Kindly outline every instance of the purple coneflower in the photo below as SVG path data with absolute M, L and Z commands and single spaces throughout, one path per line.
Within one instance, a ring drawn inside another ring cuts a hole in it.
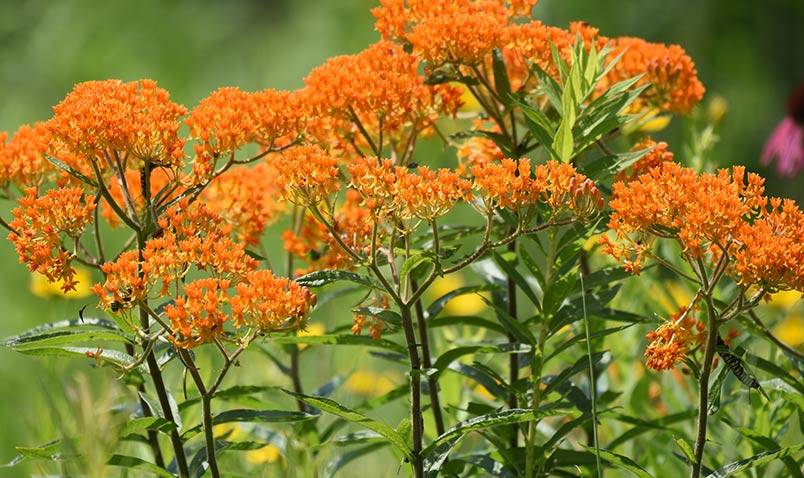
M 761 164 L 766 167 L 773 159 L 777 158 L 775 169 L 777 174 L 781 176 L 796 176 L 804 165 L 804 83 L 793 91 L 788 100 L 786 115 L 773 132 L 764 147 L 761 159 Z

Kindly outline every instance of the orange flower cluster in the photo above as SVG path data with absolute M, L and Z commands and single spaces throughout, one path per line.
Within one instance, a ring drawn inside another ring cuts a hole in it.
M 372 140 L 379 141 L 379 132 L 398 133 L 407 125 L 422 130 L 429 125 L 429 119 L 437 113 L 454 114 L 459 104 L 459 91 L 446 85 L 427 86 L 418 71 L 419 58 L 406 52 L 402 46 L 386 41 L 375 43 L 359 54 L 337 56 L 330 59 L 323 65 L 313 70 L 305 79 L 306 88 L 301 93 L 318 121 L 310 125 L 315 136 L 338 147 L 345 147 L 344 143 L 354 140 L 363 142 L 364 138 L 357 135 L 356 124 L 361 125 L 368 133 L 378 135 Z M 396 138 L 392 135 L 386 139 L 392 141 Z
M 611 58 L 624 52 L 623 56 L 608 74 L 607 79 L 609 85 L 643 74 L 636 86 L 650 85 L 646 91 L 641 94 L 641 99 L 649 105 L 672 113 L 687 114 L 702 99 L 705 89 L 697 77 L 697 71 L 692 60 L 680 46 L 651 43 L 638 38 L 623 37 L 614 40 Z
M 311 214 L 306 214 L 298 235 L 287 229 L 283 234 L 284 248 L 293 255 L 302 259 L 308 264 L 307 268 L 295 270 L 295 274 L 300 275 L 317 270 L 336 269 L 350 269 L 355 267 L 355 261 L 339 245 L 326 227 L 314 218 Z M 346 191 L 345 201 L 333 219 L 335 230 L 339 232 L 341 240 L 352 250 L 364 252 L 370 247 L 372 234 L 371 211 L 365 207 L 361 206 L 362 197 L 356 190 L 350 189 Z
M 232 240 L 229 236 L 231 230 L 215 212 L 203 205 L 189 206 L 185 200 L 166 213 L 166 217 L 159 221 L 160 231 L 145 243 L 141 261 L 138 251 L 128 251 L 122 254 L 113 262 L 103 264 L 102 269 L 106 276 L 105 284 L 96 284 L 93 290 L 100 298 L 101 306 L 108 310 L 129 309 L 139 300 L 160 298 L 171 294 L 178 295 L 178 289 L 170 289 L 187 275 L 193 267 L 214 277 L 236 281 L 257 266 L 256 261 L 247 256 L 243 245 Z M 155 289 L 160 281 L 162 288 Z
M 492 139 L 480 136 L 473 136 L 459 146 L 457 152 L 457 157 L 459 160 L 458 172 L 463 175 L 467 175 L 472 166 L 479 165 L 494 161 L 502 161 L 505 157 L 503 152 Z M 487 125 L 483 120 L 472 120 L 474 129 L 488 131 L 494 133 L 500 133 L 500 128 L 496 125 Z
M 674 154 L 668 150 L 668 145 L 665 141 L 657 143 L 649 138 L 643 138 L 631 148 L 631 152 L 650 150 L 641 158 L 629 168 L 618 172 L 614 179 L 619 182 L 629 182 L 637 179 L 637 177 L 647 172 L 652 168 L 660 165 L 661 163 L 673 161 Z
M 532 171 L 530 160 L 526 158 L 515 160 L 506 158 L 499 163 L 487 163 L 471 167 L 471 171 L 474 176 L 474 188 L 479 191 L 478 196 L 483 200 L 482 207 L 486 213 L 497 208 L 502 208 L 519 211 L 539 203 L 546 203 L 555 213 L 569 208 L 579 217 L 587 217 L 596 213 L 604 206 L 599 191 L 591 180 L 576 172 L 572 164 L 550 161 L 545 165 L 537 165 Z
M 404 220 L 414 218 L 431 221 L 445 214 L 460 200 L 467 200 L 471 195 L 471 182 L 461 178 L 458 173 L 444 168 L 434 171 L 426 167 L 417 167 L 418 174 L 414 174 L 409 167 L 393 166 L 391 161 L 386 159 L 378 160 L 374 158 L 359 158 L 350 165 L 349 170 L 352 177 L 350 185 L 358 191 L 364 199 L 364 204 L 375 217 L 392 216 L 396 219 Z
M 684 254 L 694 259 L 713 253 L 717 256 L 734 240 L 738 232 L 767 202 L 764 192 L 763 179 L 752 172 L 746 175 L 744 167 L 735 166 L 732 172 L 721 170 L 716 174 L 698 174 L 693 170 L 672 162 L 663 162 L 631 182 L 614 184 L 613 200 L 609 203 L 613 211 L 608 225 L 616 234 L 615 242 L 604 235 L 600 237 L 605 252 L 624 262 L 627 269 L 635 273 L 640 271 L 653 237 L 667 237 L 677 239 L 682 246 Z
M 49 150 L 50 135 L 45 123 L 37 123 L 32 126 L 25 125 L 19 128 L 6 144 L 7 133 L 0 133 L 0 185 L 15 184 L 23 188 L 40 186 L 54 169 L 52 165 L 44 158 L 43 153 Z
M 224 221 L 232 227 L 238 241 L 253 246 L 259 244 L 260 237 L 266 227 L 275 220 L 284 208 L 284 203 L 280 201 L 280 189 L 277 182 L 279 172 L 275 164 L 270 162 L 262 162 L 251 168 L 243 167 L 234 168 L 210 182 L 202 194 L 203 202 L 222 217 Z
M 453 63 L 473 66 L 482 63 L 493 49 L 502 45 L 505 33 L 506 21 L 502 19 L 482 13 L 470 13 L 460 12 L 450 16 L 445 15 L 437 16 L 416 24 L 407 39 L 413 46 L 413 51 L 421 56 L 431 68 L 436 68 L 445 63 Z
M 266 145 L 274 144 L 277 140 L 284 142 L 294 139 L 301 127 L 300 112 L 302 108 L 297 94 L 269 89 L 254 93 L 245 92 L 235 87 L 219 88 L 202 101 L 190 113 L 184 122 L 190 127 L 190 136 L 201 140 L 194 146 L 196 155 L 193 164 L 193 175 L 192 179 L 195 184 L 202 184 L 210 180 L 217 162 L 221 158 L 227 159 L 246 143 L 256 142 Z
M 62 140 L 69 152 L 97 157 L 106 151 L 128 153 L 137 158 L 162 166 L 182 167 L 184 141 L 179 138 L 180 117 L 186 113 L 186 107 L 170 102 L 168 91 L 157 87 L 155 81 L 143 79 L 135 82 L 124 83 L 118 80 L 94 81 L 79 83 L 54 109 L 54 116 L 47 124 L 55 139 Z
M 770 198 L 770 211 L 763 211 L 761 217 L 752 222 L 743 223 L 737 232 L 735 241 L 739 246 L 734 253 L 734 272 L 742 285 L 754 284 L 771 291 L 791 289 L 804 291 L 804 214 L 794 201 L 788 199 Z
M 195 280 L 183 286 L 184 295 L 177 297 L 174 303 L 167 305 L 164 310 L 166 317 L 170 320 L 173 333 L 171 340 L 177 345 L 184 348 L 191 348 L 224 336 L 224 324 L 229 321 L 230 316 L 225 311 L 226 306 L 230 306 L 232 323 L 237 328 L 243 327 L 265 331 L 270 331 L 294 327 L 303 327 L 315 302 L 315 296 L 306 288 L 288 279 L 276 278 L 268 270 L 250 271 L 234 287 L 234 295 L 227 292 L 231 287 L 231 281 L 227 279 L 208 278 Z
M 81 188 L 65 188 L 49 190 L 44 196 L 36 197 L 36 188 L 28 188 L 26 196 L 19 199 L 19 207 L 12 212 L 15 218 L 9 225 L 13 231 L 7 238 L 14 243 L 21 262 L 27 264 L 30 271 L 39 273 L 45 276 L 52 282 L 63 281 L 62 289 L 66 292 L 75 289 L 75 271 L 71 266 L 71 262 L 74 257 L 73 253 L 63 248 L 62 244 L 66 237 L 77 241 L 87 224 L 92 222 L 95 205 L 93 197 L 85 195 Z
M 277 169 L 276 184 L 284 198 L 296 204 L 307 206 L 317 204 L 339 190 L 340 184 L 338 180 L 339 171 L 338 166 L 338 160 L 319 147 L 312 145 L 305 146 L 294 146 L 281 153 Z
M 669 320 L 663 323 L 654 331 L 648 333 L 647 337 L 650 342 L 644 354 L 647 367 L 657 370 L 667 370 L 684 360 L 690 350 L 704 341 L 705 335 L 705 324 L 695 319 L 691 313 L 687 313 L 687 309 L 683 308 Z

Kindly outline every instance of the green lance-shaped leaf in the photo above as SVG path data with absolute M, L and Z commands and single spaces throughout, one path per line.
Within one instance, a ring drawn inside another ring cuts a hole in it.
M 289 335 L 280 337 L 273 337 L 272 341 L 278 344 L 306 344 L 310 345 L 315 344 L 352 346 L 360 346 L 380 348 L 403 354 L 407 354 L 407 349 L 401 345 L 386 339 L 375 339 L 365 336 L 343 335 L 330 335 L 298 336 Z
M 63 320 L 42 325 L 3 340 L 4 346 L 15 349 L 33 347 L 66 345 L 90 341 L 110 341 L 132 343 L 133 339 L 122 331 L 114 322 L 98 318 L 84 318 L 78 319 Z
M 316 397 L 283 390 L 286 393 L 298 398 L 304 402 L 325 412 L 333 414 L 350 422 L 355 423 L 378 433 L 384 437 L 405 455 L 409 459 L 413 459 L 413 453 L 405 438 L 392 428 L 380 422 L 342 405 L 332 399 L 324 397 Z
M 165 433 L 168 433 L 177 428 L 175 423 L 160 417 L 152 416 L 146 417 L 136 418 L 128 421 L 120 431 L 120 435 L 124 437 L 144 430 L 153 430 Z
M 128 354 L 115 350 L 111 350 L 86 347 L 33 347 L 31 348 L 20 348 L 14 350 L 27 355 L 41 355 L 71 357 L 89 357 L 121 367 L 126 367 L 135 363 L 135 359 Z
M 160 477 L 169 478 L 175 478 L 175 475 L 164 469 L 154 464 L 137 457 L 115 454 L 108 459 L 107 465 L 141 470 Z
M 804 449 L 804 443 L 798 445 L 761 453 L 748 458 L 731 463 L 720 468 L 710 474 L 705 478 L 726 478 L 747 469 L 770 462 L 770 461 L 790 456 Z
M 475 417 L 461 422 L 452 427 L 438 437 L 427 447 L 422 452 L 422 456 L 426 458 L 431 453 L 441 444 L 453 439 L 464 435 L 468 432 L 475 430 L 480 430 L 502 425 L 512 424 L 527 421 L 539 419 L 548 416 L 556 415 L 561 412 L 550 410 L 539 410 L 535 414 L 533 410 L 523 409 L 511 409 L 503 411 L 487 414 Z
M 502 52 L 499 48 L 494 48 L 492 55 L 492 68 L 494 77 L 495 87 L 498 95 L 505 106 L 509 107 L 511 103 L 511 89 Z
M 656 478 L 628 457 L 605 450 L 599 450 L 600 457 L 608 462 L 626 470 L 640 478 Z M 594 447 L 584 447 L 591 452 L 595 452 Z
M 320 287 L 338 281 L 348 281 L 380 290 L 383 290 L 381 285 L 369 276 L 347 271 L 339 270 L 323 270 L 309 273 L 294 280 L 301 285 L 308 287 Z
M 47 154 L 48 153 L 43 153 L 43 155 L 50 163 L 59 168 L 63 170 L 74 177 L 87 184 L 96 189 L 98 186 L 97 182 L 84 175 L 71 167 L 57 158 Z

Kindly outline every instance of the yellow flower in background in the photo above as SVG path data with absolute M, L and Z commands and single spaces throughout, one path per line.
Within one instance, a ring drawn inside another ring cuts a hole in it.
M 729 109 L 728 101 L 722 95 L 714 95 L 708 103 L 706 109 L 707 118 L 710 123 L 716 126 L 723 122 Z
M 460 118 L 469 118 L 477 116 L 477 114 L 483 111 L 482 107 L 475 97 L 464 84 L 457 82 L 451 82 L 450 86 L 463 89 L 460 98 L 462 105 L 458 110 Z
M 314 323 L 306 325 L 308 326 L 304 329 L 299 329 L 296 336 L 319 336 L 324 334 L 326 330 L 324 325 L 320 323 Z M 308 347 L 308 344 L 298 344 L 299 350 L 302 350 Z
M 796 313 L 790 314 L 782 320 L 773 328 L 773 332 L 776 337 L 787 344 L 796 347 L 804 343 L 804 317 Z
M 788 290 L 786 291 L 782 291 L 771 295 L 770 305 L 783 309 L 789 309 L 795 304 L 802 298 L 802 293 L 798 291 L 792 290 Z
M 672 117 L 669 115 L 659 115 L 659 109 L 655 108 L 647 115 L 645 120 L 638 126 L 637 131 L 644 133 L 650 133 L 662 131 L 669 125 Z
M 79 299 L 84 298 L 92 294 L 92 278 L 89 270 L 83 267 L 75 266 L 75 273 L 74 280 L 78 282 L 75 285 L 75 289 L 67 292 L 62 291 L 63 279 L 56 282 L 50 282 L 47 277 L 38 273 L 32 273 L 29 285 L 30 292 L 38 297 L 45 298 L 50 298 L 59 297 L 71 299 Z
M 356 371 L 350 375 L 345 383 L 344 387 L 351 392 L 361 396 L 372 397 L 380 396 L 385 394 L 396 388 L 394 382 L 385 374 L 381 374 L 371 371 Z
M 668 314 L 673 314 L 678 312 L 681 307 L 688 306 L 693 297 L 691 291 L 680 282 L 667 280 L 663 282 L 663 288 L 658 284 L 651 285 L 651 292 L 650 296 L 654 299 L 663 311 Z
M 459 295 L 450 300 L 444 307 L 443 312 L 449 315 L 469 316 L 478 314 L 485 310 L 488 306 L 479 295 L 489 298 L 486 292 L 480 293 L 472 293 Z M 428 295 L 431 300 L 434 300 L 465 285 L 459 275 L 451 274 L 435 280 L 428 289 Z
M 267 445 L 261 448 L 247 451 L 245 454 L 247 461 L 254 463 L 274 463 L 280 460 L 283 456 L 281 451 L 275 445 Z
M 215 425 L 213 428 L 213 433 L 216 438 L 224 438 L 228 440 L 231 440 L 241 434 L 241 427 L 236 423 L 222 423 L 224 424 Z

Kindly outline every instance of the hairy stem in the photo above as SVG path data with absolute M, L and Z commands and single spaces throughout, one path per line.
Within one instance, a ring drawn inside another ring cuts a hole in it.
M 425 369 L 430 369 L 432 366 L 429 344 L 429 336 L 425 317 L 423 307 L 421 300 L 417 300 L 414 305 L 418 327 L 419 335 L 421 341 L 422 349 L 421 355 L 422 363 Z M 437 434 L 442 435 L 445 431 L 443 414 L 441 410 L 437 377 L 428 374 L 427 378 L 430 402 L 435 422 Z M 418 286 L 415 280 L 411 279 L 412 291 L 418 291 Z
M 694 447 L 694 461 L 692 465 L 690 476 L 692 478 L 699 478 L 701 473 L 703 456 L 706 439 L 708 412 L 708 407 L 709 379 L 716 349 L 716 345 L 718 336 L 718 318 L 714 307 L 714 303 L 711 294 L 705 294 L 707 308 L 708 320 L 707 338 L 703 364 L 701 370 L 699 382 L 699 397 L 696 440 Z
M 410 364 L 410 397 L 411 403 L 410 414 L 413 438 L 412 463 L 415 478 L 424 478 L 423 460 L 421 455 L 423 435 L 424 431 L 423 422 L 421 400 L 421 365 L 417 342 L 411 316 L 411 312 L 409 307 L 401 307 L 402 324 L 406 341 Z
M 514 320 L 518 320 L 517 315 L 517 288 L 513 278 L 509 276 L 507 279 L 507 314 Z M 511 353 L 509 356 L 509 382 L 512 387 L 519 378 L 519 358 L 517 353 Z M 512 435 L 510 441 L 510 447 L 516 448 L 519 441 L 519 427 L 515 422 L 512 426 Z M 514 409 L 518 408 L 518 399 L 515 393 L 511 391 L 508 397 L 508 405 L 509 409 Z M 516 252 L 516 247 L 517 241 L 513 240 L 508 244 L 507 249 L 510 252 Z M 508 334 L 508 341 L 512 344 L 517 342 L 516 336 L 510 332 Z

